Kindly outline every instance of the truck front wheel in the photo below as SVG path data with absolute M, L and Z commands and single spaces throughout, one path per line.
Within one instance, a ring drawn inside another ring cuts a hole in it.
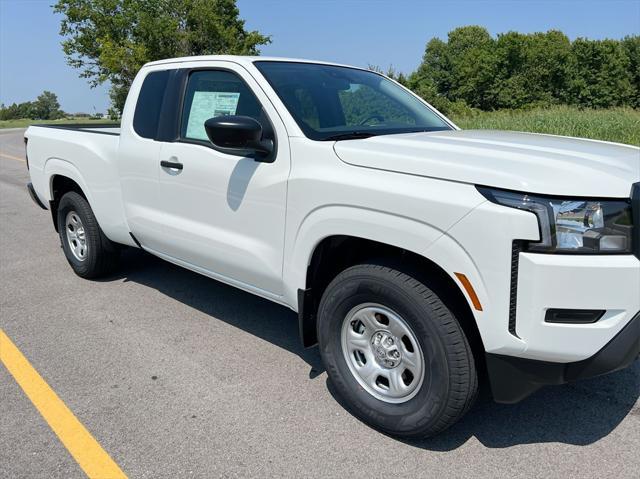
M 375 263 L 352 266 L 341 273 L 327 287 L 319 306 L 317 327 L 320 351 L 331 382 L 343 401 L 353 414 L 368 424 L 388 434 L 406 437 L 427 437 L 442 431 L 457 421 L 473 404 L 477 391 L 477 376 L 472 352 L 460 324 L 436 294 L 422 282 L 398 269 Z
M 58 205 L 57 218 L 58 231 L 64 253 L 73 270 L 78 276 L 89 279 L 101 277 L 113 271 L 118 259 L 119 253 L 117 246 L 106 237 L 100 228 L 94 214 L 85 198 L 76 192 L 72 191 L 63 195 Z

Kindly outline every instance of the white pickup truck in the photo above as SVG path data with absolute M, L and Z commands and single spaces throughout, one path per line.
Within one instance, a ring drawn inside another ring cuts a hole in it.
M 383 75 L 362 69 L 324 63 L 262 57 L 206 56 L 158 61 L 144 65 L 132 85 L 119 128 L 31 126 L 25 134 L 31 183 L 27 186 L 35 202 L 51 212 L 67 260 L 76 274 L 89 279 L 110 273 L 123 246 L 139 248 L 168 261 L 287 306 L 298 313 L 301 338 L 305 346 L 318 345 L 331 383 L 354 415 L 386 433 L 407 437 L 422 437 L 438 433 L 459 419 L 473 404 L 480 379 L 486 376 L 496 402 L 516 403 L 540 387 L 616 371 L 631 364 L 640 354 L 640 149 L 628 145 L 545 135 L 460 129 L 416 95 Z

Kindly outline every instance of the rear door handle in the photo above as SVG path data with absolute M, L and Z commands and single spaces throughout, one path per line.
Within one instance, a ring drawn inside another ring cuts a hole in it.
M 175 162 L 162 160 L 160 164 L 161 164 L 162 167 L 167 168 L 182 170 L 183 168 L 183 164 L 179 162 Z

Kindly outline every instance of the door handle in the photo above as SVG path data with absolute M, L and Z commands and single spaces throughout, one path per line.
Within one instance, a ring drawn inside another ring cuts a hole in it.
M 179 162 L 175 162 L 162 160 L 160 164 L 161 164 L 162 167 L 167 168 L 182 170 L 183 168 L 183 164 Z

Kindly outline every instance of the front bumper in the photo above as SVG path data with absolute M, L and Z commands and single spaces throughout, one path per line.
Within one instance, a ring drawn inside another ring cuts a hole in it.
M 630 322 L 607 344 L 594 355 L 584 360 L 568 363 L 557 363 L 489 353 L 486 355 L 487 367 L 494 400 L 500 403 L 515 403 L 523 399 L 543 386 L 561 384 L 581 379 L 593 377 L 623 369 L 631 365 L 640 354 L 640 312 L 638 312 Z
M 559 255 L 520 253 L 517 277 L 517 295 L 515 299 L 515 336 L 525 343 L 525 349 L 517 353 L 498 351 L 488 351 L 493 353 L 511 355 L 537 360 L 565 363 L 580 361 L 591 357 L 613 339 L 631 320 L 640 309 L 640 262 L 634 255 Z M 552 323 L 544 320 L 549 309 L 586 310 L 603 310 L 604 314 L 595 322 L 588 324 L 564 323 Z

